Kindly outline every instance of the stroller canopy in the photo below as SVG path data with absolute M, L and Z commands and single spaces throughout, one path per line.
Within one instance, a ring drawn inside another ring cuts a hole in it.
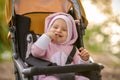
M 70 0 L 15 0 L 15 5 L 14 3 L 15 7 L 15 10 L 16 14 L 20 14 L 20 15 L 33 12 L 67 12 L 73 5 Z M 12 7 L 11 3 L 12 5 L 12 0 L 5 0 L 5 15 L 4 17 L 7 23 L 9 23 L 9 22 L 11 19 L 12 13 L 11 15 L 12 11 Z M 82 16 L 84 20 L 84 22 L 87 26 L 88 22 L 89 21 L 87 21 L 85 13 L 82 5 L 80 1 L 81 0 L 78 0 L 79 5 L 81 10 Z
M 35 0 L 33 3 L 33 0 L 15 0 L 15 10 L 17 14 L 23 14 L 33 12 L 67 12 L 69 9 L 71 5 L 71 3 L 67 0 Z

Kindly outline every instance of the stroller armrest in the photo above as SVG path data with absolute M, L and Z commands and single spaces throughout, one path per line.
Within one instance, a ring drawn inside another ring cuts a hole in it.
M 36 66 L 24 69 L 22 72 L 23 74 L 27 76 L 36 75 L 48 74 L 48 75 L 52 74 L 67 73 L 72 73 L 70 72 L 75 73 L 80 73 L 90 71 L 94 71 L 99 70 L 99 72 L 102 68 L 103 70 L 103 66 L 96 63 L 91 63 L 87 64 L 80 64 L 72 65 L 58 66 L 38 66 L 40 67 Z

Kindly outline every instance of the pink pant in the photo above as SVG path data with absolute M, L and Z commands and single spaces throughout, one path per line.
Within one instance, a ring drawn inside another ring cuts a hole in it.
M 39 79 L 37 80 L 59 80 L 57 77 L 53 76 L 48 76 L 43 75 L 39 76 Z
M 38 80 L 60 80 L 56 77 L 54 76 L 48 76 L 42 75 L 40 76 L 39 76 Z M 89 80 L 89 79 L 83 76 L 75 76 L 75 80 Z

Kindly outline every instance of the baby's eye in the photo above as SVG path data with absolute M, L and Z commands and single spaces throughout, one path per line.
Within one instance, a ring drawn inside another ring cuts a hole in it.
M 67 29 L 63 29 L 63 31 L 67 31 Z
M 59 28 L 57 26 L 53 26 L 54 30 L 55 29 Z

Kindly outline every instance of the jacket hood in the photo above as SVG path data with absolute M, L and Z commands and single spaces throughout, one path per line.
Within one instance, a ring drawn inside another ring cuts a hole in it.
M 75 21 L 71 15 L 66 13 L 60 12 L 57 13 L 54 13 L 50 15 L 47 17 L 46 16 L 45 23 L 45 34 L 48 30 L 49 32 L 49 28 L 50 29 L 52 24 L 55 20 L 60 18 L 64 20 L 66 22 L 68 31 L 68 35 L 66 41 L 62 43 L 59 44 L 71 44 L 75 43 L 76 39 L 77 41 L 78 35 L 77 33 Z

